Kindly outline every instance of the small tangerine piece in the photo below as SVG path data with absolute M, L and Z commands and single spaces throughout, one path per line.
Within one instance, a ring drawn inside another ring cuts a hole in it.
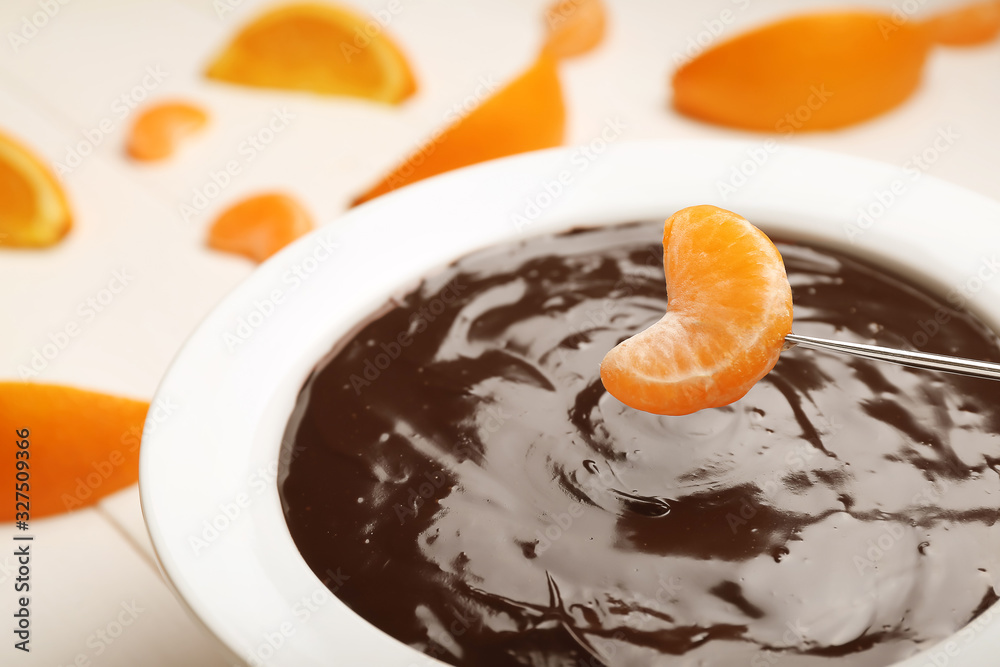
M 705 205 L 684 208 L 665 222 L 663 241 L 668 303 L 666 314 L 650 327 L 619 344 L 606 355 L 599 370 L 605 387 L 615 398 L 634 408 L 661 415 L 685 415 L 705 408 L 725 406 L 743 397 L 751 387 L 774 367 L 792 323 L 792 297 L 782 258 L 767 236 L 739 215 L 714 206 Z
M 344 7 L 318 3 L 298 3 L 275 8 L 258 17 L 242 30 L 208 68 L 206 74 L 209 78 L 248 86 L 312 92 L 325 95 L 351 96 L 391 104 L 400 103 L 416 91 L 416 83 L 406 57 L 383 30 L 371 35 L 368 26 L 370 19 Z
M 904 102 L 919 85 L 925 60 L 932 44 L 926 25 L 917 22 L 896 23 L 888 14 L 863 12 L 840 12 L 788 18 L 733 38 L 709 49 L 677 70 L 673 78 L 673 106 L 681 113 L 700 120 L 743 129 L 787 133 L 840 128 L 881 114 Z
M 228 208 L 216 219 L 209 231 L 208 245 L 217 250 L 242 255 L 261 263 L 293 241 L 315 228 L 311 216 L 295 199 L 280 193 L 268 193 L 248 198 Z
M 13 492 L 16 482 L 25 480 L 17 477 L 17 472 L 27 472 L 30 479 L 30 519 L 37 519 L 92 505 L 104 497 L 137 482 L 140 439 L 149 403 L 58 385 L 21 382 L 2 382 L 0 386 L 0 430 L 5 434 L 0 448 L 8 465 L 0 466 L 0 483 Z M 15 521 L 14 501 L 0 505 L 0 521 Z M 26 448 L 18 446 L 24 439 L 29 443 Z M 20 461 L 24 461 L 26 467 L 19 469 Z M 29 433 L 22 438 L 23 429 Z
M 991 0 L 986 2 L 979 2 L 942 13 L 929 19 L 927 23 L 932 40 L 937 43 L 949 46 L 972 46 L 988 43 L 995 39 L 1000 32 L 1000 0 Z
M 565 108 L 555 59 L 543 53 L 530 68 L 486 100 L 464 117 L 458 119 L 418 149 L 379 182 L 351 203 L 357 205 L 401 187 L 447 171 L 489 160 L 528 151 L 558 146 L 562 143 L 565 129 Z
M 595 48 L 603 39 L 606 28 L 606 13 L 602 0 L 557 0 L 546 10 L 545 17 L 547 28 L 547 37 L 543 50 L 556 59 L 569 58 L 584 54 Z
M 0 247 L 43 247 L 53 245 L 63 238 L 72 226 L 72 215 L 64 192 L 57 178 L 45 163 L 30 150 L 12 137 L 0 132 Z
M 140 113 L 133 124 L 127 140 L 126 149 L 129 156 L 139 161 L 152 161 L 161 160 L 172 155 L 184 139 L 195 133 L 206 125 L 208 118 L 206 112 L 199 107 L 185 102 L 169 102 L 155 105 L 147 108 Z

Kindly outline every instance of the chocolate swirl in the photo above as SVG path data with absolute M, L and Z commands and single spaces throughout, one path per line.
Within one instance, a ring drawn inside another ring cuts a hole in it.
M 1000 570 L 1000 389 L 993 383 L 795 349 L 784 353 L 774 370 L 737 404 L 684 417 L 662 417 L 628 409 L 604 391 L 597 368 L 607 349 L 661 317 L 666 303 L 658 225 L 645 223 L 548 236 L 477 252 L 425 280 L 419 289 L 383 309 L 337 345 L 308 378 L 288 427 L 280 490 L 290 532 L 307 563 L 324 580 L 339 571 L 337 596 L 363 617 L 401 641 L 455 665 L 885 665 L 956 631 L 998 599 L 992 590 Z M 830 249 L 779 243 L 793 288 L 797 333 L 932 350 L 995 361 L 1000 355 L 997 338 L 976 318 L 904 279 Z

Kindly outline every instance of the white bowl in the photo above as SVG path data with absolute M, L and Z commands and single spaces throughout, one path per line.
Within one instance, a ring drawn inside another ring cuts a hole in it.
M 662 218 L 687 205 L 710 203 L 737 211 L 772 234 L 842 245 L 926 281 L 950 287 L 965 284 L 1000 245 L 1000 204 L 927 176 L 860 159 L 773 144 L 698 141 L 614 145 L 593 159 L 574 149 L 557 149 L 501 160 L 450 173 L 378 199 L 303 238 L 264 264 L 213 311 L 186 343 L 160 385 L 153 403 L 173 410 L 151 410 L 141 448 L 140 487 L 144 515 L 164 573 L 194 614 L 235 654 L 248 663 L 302 667 L 335 663 L 392 666 L 442 664 L 395 640 L 366 622 L 331 595 L 298 553 L 284 521 L 275 481 L 280 442 L 298 390 L 314 365 L 351 326 L 430 271 L 479 247 L 570 227 Z M 1000 610 L 993 608 L 976 624 L 899 666 L 903 667 L 993 665 L 1000 654 Z M 969 304 L 994 327 L 1000 322 L 1000 280 L 983 283 Z

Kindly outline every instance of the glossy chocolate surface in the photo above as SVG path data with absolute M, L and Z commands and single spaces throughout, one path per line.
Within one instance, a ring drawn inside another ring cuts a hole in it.
M 288 525 L 302 556 L 345 604 L 390 635 L 449 663 L 468 666 L 555 665 L 886 665 L 960 629 L 992 603 L 1000 567 L 1000 384 L 797 349 L 784 352 L 775 369 L 738 403 L 684 417 L 661 417 L 629 409 L 605 392 L 598 375 L 599 360 L 617 343 L 661 317 L 666 305 L 658 223 L 641 223 L 538 238 L 477 252 L 425 280 L 419 289 L 382 309 L 337 345 L 309 377 L 289 424 L 279 485 Z M 962 294 L 942 298 L 865 262 L 809 245 L 779 244 L 794 290 L 795 332 L 995 360 L 1000 357 L 997 337 L 961 308 Z

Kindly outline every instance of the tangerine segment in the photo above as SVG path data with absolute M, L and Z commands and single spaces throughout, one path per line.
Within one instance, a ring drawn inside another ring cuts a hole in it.
M 547 37 L 543 50 L 556 59 L 568 58 L 584 54 L 596 47 L 603 39 L 606 26 L 606 13 L 601 0 L 558 0 L 546 10 Z
M 866 120 L 901 104 L 917 88 L 931 41 L 925 24 L 894 22 L 890 16 L 877 13 L 853 12 L 817 14 L 786 19 L 734 38 L 708 50 L 680 68 L 673 77 L 674 107 L 680 112 L 700 120 L 733 127 L 770 132 L 834 129 Z
M 543 53 L 528 70 L 483 102 L 466 116 L 457 120 L 431 138 L 378 183 L 351 203 L 357 205 L 398 188 L 447 171 L 489 160 L 528 151 L 557 146 L 563 142 L 565 123 L 565 109 L 555 59 Z
M 652 326 L 619 344 L 606 355 L 601 365 L 601 378 L 608 392 L 632 408 L 663 415 L 684 415 L 706 408 L 727 405 L 743 397 L 751 387 L 774 367 L 792 323 L 792 297 L 782 258 L 767 236 L 739 215 L 713 206 L 705 205 L 682 209 L 665 222 L 663 242 L 668 304 L 666 315 Z
M 399 103 L 415 92 L 416 84 L 405 56 L 384 32 L 369 30 L 372 21 L 346 8 L 317 3 L 302 3 L 279 7 L 264 14 L 244 28 L 205 72 L 209 78 L 249 86 L 304 91 L 330 95 L 352 96 L 387 103 Z
M 12 138 L 0 132 L 0 246 L 21 247 L 42 247 L 56 244 L 69 230 L 72 223 L 72 216 L 64 193 L 55 176 L 47 166 L 27 148 Z
M 143 161 L 161 160 L 173 154 L 183 139 L 201 129 L 207 122 L 208 116 L 200 107 L 181 102 L 155 104 L 140 113 L 132 127 L 127 140 L 126 151 L 132 158 Z
M 262 262 L 296 239 L 309 232 L 314 226 L 311 216 L 295 199 L 281 193 L 270 193 L 251 197 L 234 205 L 222 213 L 213 224 L 209 232 L 208 245 L 214 249 L 243 255 L 257 262 Z
M 987 43 L 995 39 L 1000 32 L 1000 0 L 990 0 L 990 1 L 974 3 L 954 10 L 944 12 L 928 20 L 927 24 L 932 40 L 937 43 L 952 46 L 969 46 Z
M 13 494 L 17 484 L 27 484 L 20 489 L 30 496 L 30 519 L 37 519 L 93 504 L 105 496 L 137 482 L 140 438 L 149 403 L 57 385 L 14 382 L 0 383 L 0 428 L 3 436 L 0 448 L 5 465 L 0 468 L 0 483 Z M 14 515 L 25 508 L 15 508 L 12 497 L 11 502 L 0 504 L 0 521 L 8 522 L 24 518 Z M 24 439 L 29 443 L 26 447 L 18 446 Z

